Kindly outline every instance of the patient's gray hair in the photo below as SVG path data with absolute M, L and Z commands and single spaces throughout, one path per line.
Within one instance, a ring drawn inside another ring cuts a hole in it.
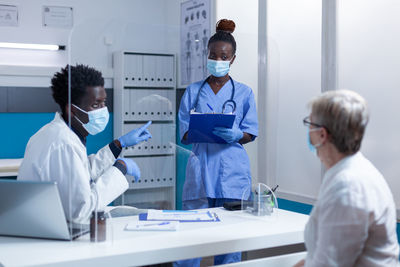
M 330 134 L 330 142 L 335 145 L 339 152 L 349 155 L 359 151 L 364 133 L 369 120 L 369 116 L 366 102 L 364 98 L 355 92 L 347 90 L 333 90 L 324 93 L 311 101 L 310 103 L 313 122 L 324 126 Z

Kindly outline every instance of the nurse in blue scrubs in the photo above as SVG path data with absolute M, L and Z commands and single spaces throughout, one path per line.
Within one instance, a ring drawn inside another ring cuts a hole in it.
M 240 201 L 243 197 L 248 199 L 251 186 L 251 179 L 249 159 L 243 145 L 254 140 L 258 134 L 258 122 L 254 95 L 251 88 L 232 79 L 229 75 L 229 70 L 236 57 L 236 43 L 232 33 L 235 28 L 235 22 L 224 19 L 217 23 L 216 32 L 210 39 L 208 43 L 208 53 L 207 68 L 211 75 L 205 80 L 199 81 L 188 86 L 181 101 L 179 110 L 180 134 L 182 143 L 186 144 L 190 143 L 187 138 L 190 118 L 190 112 L 193 108 L 197 112 L 206 113 L 219 112 L 229 113 L 233 112 L 236 116 L 232 129 L 226 128 L 216 128 L 213 133 L 225 140 L 227 144 L 209 143 L 194 143 L 191 155 L 188 161 L 186 172 L 186 178 L 183 191 L 183 209 L 193 209 L 219 207 L 225 202 Z M 241 260 L 241 252 L 215 256 L 215 264 L 224 264 Z M 200 258 L 176 262 L 174 266 L 199 266 Z

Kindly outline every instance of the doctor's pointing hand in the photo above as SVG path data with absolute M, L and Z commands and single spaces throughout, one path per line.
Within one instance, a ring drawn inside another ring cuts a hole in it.
M 148 130 L 147 129 L 151 124 L 153 122 L 149 121 L 144 125 L 143 126 L 133 130 L 124 135 L 117 139 L 120 143 L 122 148 L 127 147 L 133 146 L 147 140 L 151 138 L 152 136 Z
M 152 136 L 151 134 L 147 129 L 151 124 L 153 122 L 149 121 L 144 125 L 143 126 L 136 129 L 132 130 L 126 134 L 115 140 L 119 142 L 121 148 L 130 147 L 138 144 L 145 141 L 149 141 L 147 140 L 153 137 Z M 118 161 L 122 161 L 125 165 L 127 170 L 127 174 L 134 177 L 136 182 L 140 179 L 141 175 L 141 174 L 140 170 L 138 166 L 132 159 L 128 158 L 119 158 Z

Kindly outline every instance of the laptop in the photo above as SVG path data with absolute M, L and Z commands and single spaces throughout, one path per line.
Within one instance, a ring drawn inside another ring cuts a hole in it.
M 80 236 L 89 232 L 89 225 L 80 226 L 78 229 L 69 227 L 64 212 L 56 182 L 37 182 L 9 180 L 0 180 L 0 235 L 51 239 L 66 240 L 72 240 Z

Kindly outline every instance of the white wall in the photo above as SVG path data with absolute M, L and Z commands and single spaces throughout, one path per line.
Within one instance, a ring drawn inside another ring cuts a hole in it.
M 176 29 L 177 25 L 169 25 L 173 18 L 179 18 L 180 10 L 180 1 L 176 0 L 88 0 L 84 1 L 74 0 L 60 0 L 56 1 L 44 0 L 31 1 L 27 0 L 7 0 L 0 3 L 19 6 L 19 27 L 0 27 L 0 41 L 13 42 L 55 44 L 68 45 L 68 37 L 71 32 L 71 47 L 67 47 L 71 53 L 72 63 L 84 63 L 106 70 L 112 68 L 112 51 L 124 49 L 139 51 L 158 51 L 174 53 L 178 52 L 177 47 L 179 43 L 179 35 L 174 37 L 169 28 Z M 15 50 L 2 50 L 0 52 L 0 65 L 64 66 L 68 60 L 67 52 L 46 52 Z M 52 28 L 46 28 L 42 26 L 42 5 L 61 6 L 70 6 L 74 8 L 74 29 Z M 104 41 L 105 36 L 112 40 L 112 45 L 106 45 Z
M 312 203 L 318 192 L 321 174 L 319 159 L 313 156 L 308 150 L 306 141 L 307 135 L 306 128 L 302 123 L 302 119 L 310 113 L 306 106 L 310 99 L 321 92 L 321 2 L 312 0 L 280 0 L 278 1 L 268 1 L 265 7 L 267 43 L 267 71 L 266 75 L 268 96 L 265 104 L 270 106 L 268 121 L 266 128 L 267 137 L 273 136 L 273 140 L 263 144 L 259 149 L 263 151 L 268 151 L 268 156 L 274 160 L 267 161 L 264 157 L 259 159 L 259 164 L 268 166 L 269 179 L 279 184 L 279 195 L 285 198 L 308 203 Z
M 258 89 L 258 6 L 258 0 L 216 0 L 216 8 L 215 15 L 216 21 L 223 18 L 230 19 L 234 21 L 236 25 L 234 35 L 237 45 L 236 58 L 230 73 L 233 78 L 234 79 L 250 86 L 255 94 L 256 101 L 257 103 Z M 257 169 L 258 169 L 257 147 L 258 142 L 256 138 L 256 141 L 245 145 L 245 147 L 250 159 L 252 178 L 253 176 L 253 183 L 259 180 L 265 182 L 264 178 L 259 176 Z M 212 24 L 212 29 L 215 33 L 215 24 Z
M 267 125 L 267 136 L 273 136 L 276 143 L 275 147 L 266 147 L 264 143 L 259 147 L 260 151 L 268 151 L 273 157 L 272 175 L 280 186 L 280 196 L 297 201 L 312 203 L 319 191 L 321 172 L 319 160 L 308 151 L 306 144 L 306 129 L 300 121 L 310 112 L 305 106 L 311 98 L 321 93 L 321 2 L 310 0 L 280 0 L 278 1 L 268 1 L 265 7 L 267 42 L 267 91 L 272 98 L 266 98 L 265 104 L 272 108 L 276 118 Z M 383 174 L 393 193 L 398 210 L 400 206 L 400 148 L 399 144 L 400 128 L 399 123 L 400 106 L 398 106 L 400 77 L 400 37 L 399 19 L 400 2 L 393 0 L 338 0 L 337 19 L 338 32 L 337 37 L 338 88 L 345 88 L 359 92 L 368 101 L 370 110 L 370 122 L 367 128 L 361 150 Z M 263 158 L 259 158 L 259 165 L 263 166 L 269 163 Z
M 400 55 L 399 51 L 400 43 L 400 2 L 396 0 L 340 0 L 338 14 L 338 80 L 339 88 L 346 88 L 360 93 L 368 101 L 370 112 L 370 121 L 367 127 L 361 150 L 383 174 L 390 186 L 398 209 L 400 209 L 400 146 L 399 142 L 400 130 L 399 116 L 400 112 L 400 107 L 399 103 L 400 95 L 399 87 L 400 83 Z

